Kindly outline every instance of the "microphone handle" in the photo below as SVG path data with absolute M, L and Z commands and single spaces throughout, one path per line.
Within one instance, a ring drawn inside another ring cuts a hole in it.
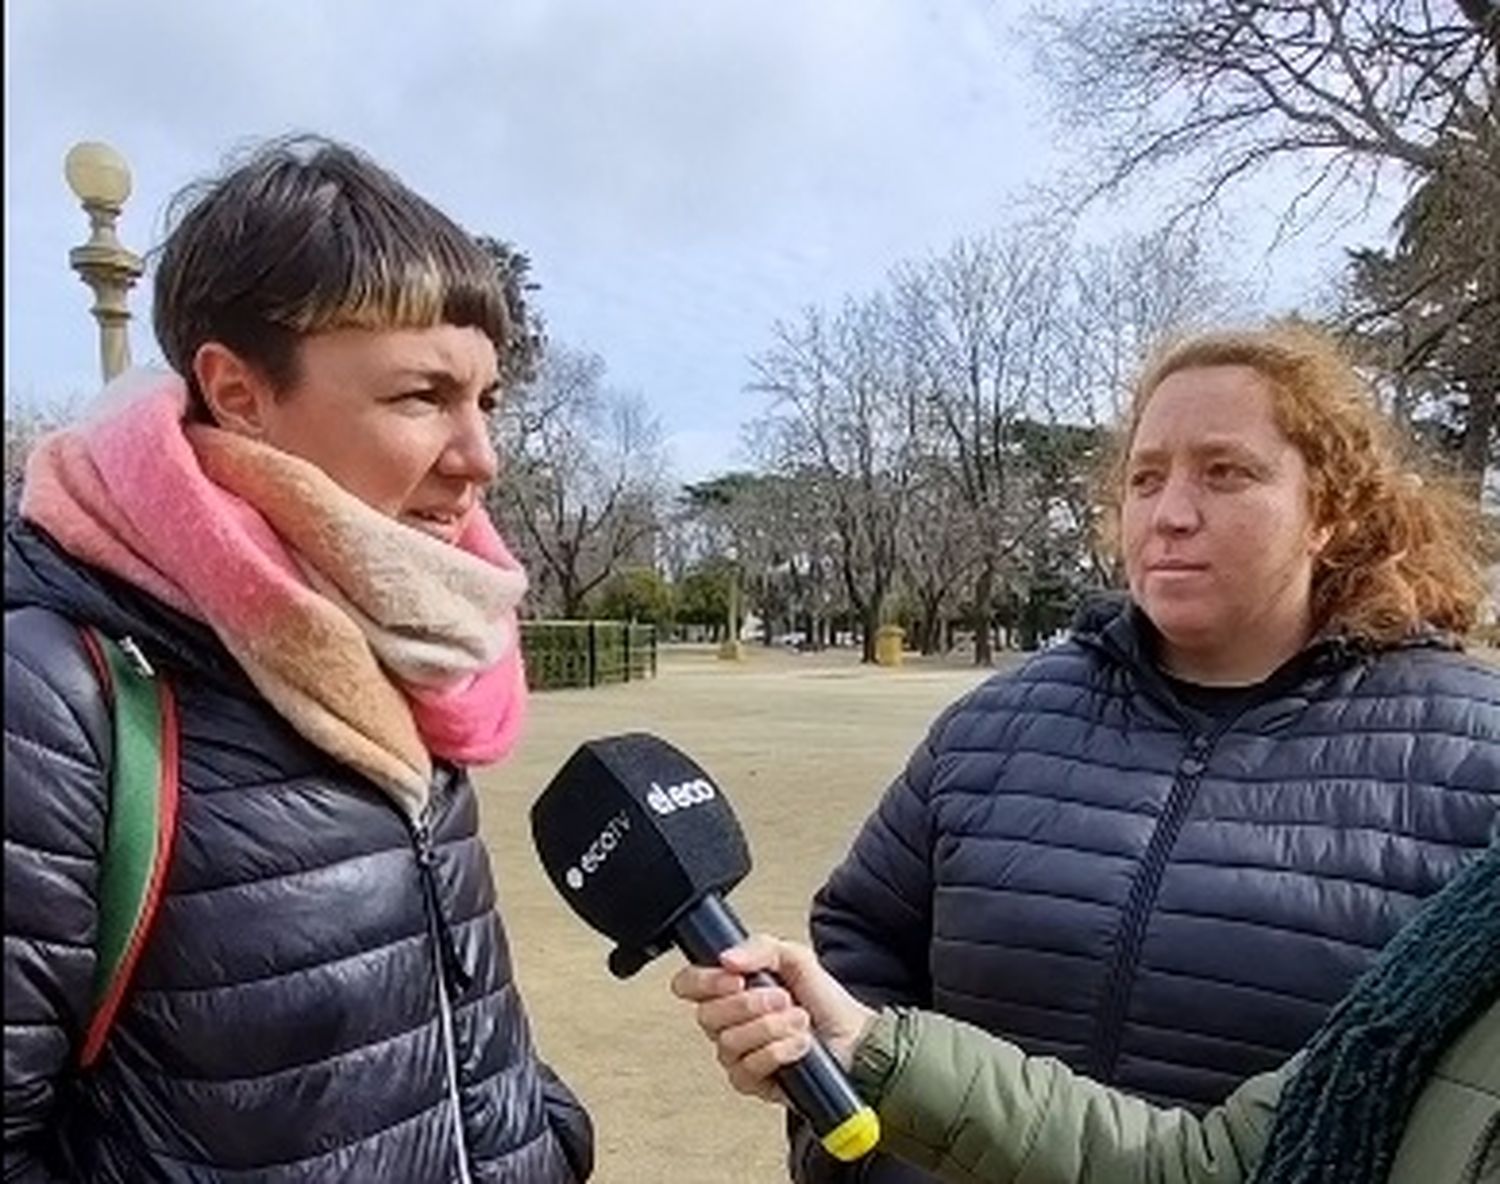
M 802 1059 L 777 1071 L 774 1078 L 796 1110 L 807 1118 L 827 1149 L 841 1159 L 855 1159 L 873 1147 L 879 1133 L 874 1113 L 858 1096 L 846 1075 L 821 1040 L 814 1036 L 812 1047 Z M 691 962 L 701 966 L 718 966 L 720 953 L 748 938 L 748 933 L 727 903 L 716 893 L 709 893 L 676 920 L 672 936 Z M 775 976 L 763 971 L 746 976 L 751 986 L 783 986 Z

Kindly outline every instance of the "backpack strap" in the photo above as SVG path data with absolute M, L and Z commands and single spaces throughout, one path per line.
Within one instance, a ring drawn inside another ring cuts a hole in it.
M 82 628 L 83 638 L 108 698 L 112 700 L 114 751 L 109 788 L 109 807 L 99 881 L 97 957 L 90 1018 L 79 1060 L 85 1070 L 97 1061 L 120 1008 L 159 907 L 175 835 L 179 794 L 179 742 L 176 703 L 166 679 L 158 678 L 132 641 L 117 643 L 91 627 Z

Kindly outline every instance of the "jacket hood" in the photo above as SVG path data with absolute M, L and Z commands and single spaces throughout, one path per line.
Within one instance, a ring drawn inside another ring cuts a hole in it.
M 117 639 L 130 636 L 154 663 L 158 660 L 238 688 L 250 688 L 250 681 L 208 625 L 185 616 L 132 585 L 70 556 L 45 530 L 23 519 L 12 523 L 5 531 L 4 587 L 6 612 L 25 607 L 41 607 Z

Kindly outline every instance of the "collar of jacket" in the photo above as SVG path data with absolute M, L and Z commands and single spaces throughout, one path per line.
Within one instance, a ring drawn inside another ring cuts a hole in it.
M 1114 591 L 1097 594 L 1086 601 L 1075 617 L 1072 628 L 1073 638 L 1131 671 L 1148 691 L 1181 715 L 1183 709 L 1163 676 L 1155 657 L 1158 633 L 1144 611 L 1124 592 Z M 1271 674 L 1262 684 L 1268 698 L 1312 676 L 1332 674 L 1387 651 L 1430 648 L 1452 650 L 1461 648 L 1452 637 L 1427 626 L 1411 636 L 1383 646 L 1365 638 L 1329 631 L 1314 636 L 1305 647 Z
M 5 531 L 5 608 L 43 607 L 73 621 L 94 626 L 114 638 L 131 637 L 144 650 L 152 664 L 189 672 L 236 695 L 257 700 L 263 697 L 209 626 L 179 613 L 132 586 L 70 556 L 42 529 L 26 521 L 15 521 Z M 433 799 L 452 790 L 461 768 L 451 761 L 434 759 Z
M 251 682 L 209 626 L 185 616 L 129 584 L 68 555 L 40 526 L 18 519 L 5 532 L 4 584 L 6 609 L 33 606 L 45 608 L 78 623 L 93 626 L 112 638 L 131 637 L 152 662 L 192 673 L 242 695 L 258 696 Z

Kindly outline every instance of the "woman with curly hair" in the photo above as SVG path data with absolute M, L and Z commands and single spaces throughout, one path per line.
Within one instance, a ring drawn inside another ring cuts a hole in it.
M 865 1005 L 925 1008 L 957 1018 L 1147 1100 L 1201 1111 L 1223 1101 L 1241 1081 L 1279 1065 L 1306 1041 L 1394 932 L 1487 840 L 1500 809 L 1500 671 L 1462 655 L 1459 638 L 1475 623 L 1480 600 L 1478 519 L 1454 492 L 1411 466 L 1363 381 L 1327 336 L 1301 325 L 1275 324 L 1256 331 L 1207 333 L 1170 345 L 1146 367 L 1129 408 L 1102 500 L 1129 593 L 1085 606 L 1068 641 L 981 685 L 941 715 L 815 899 L 810 930 L 820 959 Z M 799 1129 L 793 1131 L 792 1171 L 801 1180 L 853 1179 Z M 916 1170 L 888 1160 L 858 1167 L 861 1181 L 922 1180 Z

